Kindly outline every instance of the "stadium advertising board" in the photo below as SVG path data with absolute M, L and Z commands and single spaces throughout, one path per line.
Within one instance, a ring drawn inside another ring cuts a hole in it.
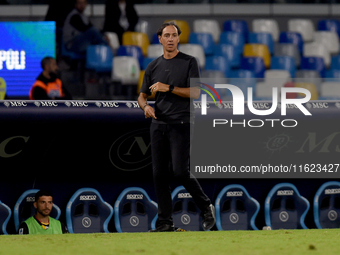
M 0 77 L 3 78 L 7 85 L 7 97 L 27 97 L 30 89 L 37 77 L 41 71 L 40 61 L 46 56 L 50 56 L 55 57 L 56 51 L 56 29 L 55 22 L 36 21 L 32 22 L 0 22 Z

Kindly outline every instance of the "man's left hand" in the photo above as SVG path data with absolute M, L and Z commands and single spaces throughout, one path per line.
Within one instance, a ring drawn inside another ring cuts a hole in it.
M 169 85 L 159 82 L 158 82 L 156 83 L 155 83 L 151 86 L 149 88 L 152 94 L 156 94 L 156 92 L 168 92 L 169 90 Z

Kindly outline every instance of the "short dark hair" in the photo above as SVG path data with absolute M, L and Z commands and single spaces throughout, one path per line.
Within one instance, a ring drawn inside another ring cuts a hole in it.
M 49 191 L 45 190 L 42 190 L 38 191 L 35 195 L 35 202 L 36 202 L 38 201 L 40 197 L 45 196 L 49 196 L 53 197 L 52 193 Z
M 48 56 L 44 57 L 41 61 L 41 66 L 44 71 L 46 65 L 52 60 L 54 60 L 54 58 L 50 56 Z
M 170 22 L 166 22 L 162 24 L 162 25 L 157 31 L 157 36 L 161 36 L 164 28 L 168 26 L 172 26 L 176 27 L 178 34 L 179 35 L 181 34 L 181 30 L 180 29 L 175 23 L 176 22 L 171 21 Z

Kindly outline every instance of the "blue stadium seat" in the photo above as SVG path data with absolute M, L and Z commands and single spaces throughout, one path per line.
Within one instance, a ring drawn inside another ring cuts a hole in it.
M 307 228 L 304 222 L 305 218 L 310 206 L 308 200 L 300 195 L 299 191 L 297 189 L 293 184 L 287 183 L 281 183 L 274 186 L 271 190 L 266 198 L 265 203 L 265 219 L 266 225 L 271 227 L 273 229 L 307 229 Z
M 189 43 L 192 44 L 198 44 L 202 46 L 204 51 L 205 55 L 212 55 L 214 52 L 214 45 L 215 45 L 212 34 L 208 33 L 197 33 L 191 32 L 189 38 Z
M 317 26 L 317 30 L 324 31 L 331 31 L 337 33 L 340 38 L 340 21 L 336 19 L 321 19 L 323 20 L 319 20 Z
M 154 33 L 152 37 L 151 44 L 160 44 L 159 39 L 157 33 Z
M 324 78 L 326 75 L 326 68 L 324 60 L 322 57 L 303 57 L 302 56 L 300 69 L 303 70 L 315 70 L 319 72 L 320 76 Z
M 114 206 L 115 214 L 115 224 L 117 232 L 148 232 L 151 228 L 151 223 L 157 213 L 157 204 L 151 200 L 147 193 L 144 189 L 137 187 L 131 187 L 123 190 L 117 199 Z
M 313 210 L 314 214 L 314 220 L 316 225 L 318 229 L 327 228 L 340 228 L 340 182 L 336 181 L 331 181 L 323 184 L 317 191 L 314 198 Z
M 13 213 L 14 217 L 14 221 L 16 230 L 17 232 L 20 224 L 27 219 L 35 214 L 36 210 L 33 204 L 34 204 L 35 200 L 35 194 L 40 190 L 38 189 L 31 189 L 26 191 L 20 196 L 15 205 Z M 59 207 L 55 204 L 53 204 L 53 207 L 50 216 L 58 220 L 61 214 L 61 211 Z
M 296 67 L 299 67 L 301 62 L 301 55 L 297 46 L 297 45 L 290 43 L 278 43 L 276 44 L 275 45 L 274 52 L 274 56 L 290 56 L 294 58 Z
M 241 55 L 243 52 L 243 47 L 245 43 L 245 38 L 243 34 L 238 32 L 228 31 L 224 32 L 223 31 L 220 35 L 220 39 L 219 43 L 222 44 L 230 44 L 234 46 L 237 53 Z
M 237 32 L 243 34 L 244 38 L 247 40 L 249 31 L 247 22 L 244 20 L 240 20 L 232 19 L 230 20 L 226 20 L 223 25 L 223 31 L 230 31 Z
M 293 57 L 289 56 L 273 56 L 271 60 L 271 69 L 285 70 L 289 71 L 292 78 L 296 77 L 295 76 L 296 70 L 295 60 Z
M 289 32 L 281 32 L 279 38 L 279 43 L 292 43 L 296 45 L 297 45 L 298 49 L 301 55 L 303 51 L 303 48 L 304 42 L 301 34 L 297 32 L 287 31 Z
M 183 186 L 179 186 L 171 193 L 173 204 L 173 215 L 172 213 L 174 223 L 176 227 L 179 227 L 185 230 L 194 231 L 203 231 L 202 224 L 202 218 L 200 215 L 201 211 L 199 210 L 190 194 Z
M 12 213 L 10 208 L 5 204 L 0 201 L 0 226 L 1 226 L 0 230 L 0 234 L 4 234 L 6 235 L 8 234 L 6 229 L 7 225 Z
M 142 70 L 145 70 L 148 65 L 149 64 L 154 60 L 157 58 L 151 58 L 147 57 L 143 59 L 143 65 Z
M 97 72 L 111 72 L 112 70 L 112 66 L 113 54 L 111 49 L 109 46 L 101 45 L 91 45 L 87 47 L 86 56 L 86 68 L 94 70 Z
M 231 67 L 236 67 L 236 68 L 240 66 L 240 58 L 241 60 L 240 54 L 238 54 L 233 45 L 229 44 L 216 44 L 214 48 L 214 55 L 218 56 L 222 56 L 226 57 L 229 62 Z
M 239 69 L 237 70 L 231 71 L 230 76 L 229 82 L 230 84 L 238 86 L 242 91 L 244 95 L 248 98 L 248 87 L 254 88 L 253 89 L 253 93 L 254 95 L 256 84 L 256 80 L 257 80 L 253 71 L 241 69 Z M 228 89 L 228 95 L 231 95 L 231 93 Z
M 325 81 L 340 81 L 340 69 L 331 69 L 326 71 Z
M 251 32 L 249 33 L 248 34 L 248 43 L 260 44 L 264 44 L 267 45 L 270 52 L 272 55 L 274 52 L 274 41 L 272 35 L 273 34 L 260 32 L 257 33 Z
M 340 55 L 335 55 L 337 56 L 332 56 L 331 60 L 331 64 L 330 69 L 339 69 L 340 71 Z
M 61 55 L 68 58 L 72 60 L 82 60 L 86 58 L 86 55 L 81 53 L 78 53 L 68 50 L 66 47 L 62 37 L 61 36 L 60 45 L 60 49 Z
M 228 61 L 226 57 L 220 56 L 210 56 L 206 58 L 205 70 L 216 70 L 221 71 L 226 75 L 224 76 L 229 77 L 229 74 L 231 66 L 230 62 Z
M 241 63 L 240 68 L 242 69 L 249 70 L 254 72 L 256 78 L 264 78 L 264 73 L 266 69 L 263 58 L 259 57 L 245 57 L 241 59 Z
M 253 71 L 242 69 L 239 69 L 231 71 L 230 77 L 233 78 L 255 78 L 255 73 Z
M 130 56 L 135 58 L 138 59 L 139 65 L 140 63 L 140 69 L 141 67 L 142 69 L 144 56 L 142 50 L 139 46 L 129 45 L 123 46 L 125 45 L 121 45 L 118 49 L 116 54 L 118 55 L 116 56 Z
M 215 202 L 216 218 L 216 225 L 218 230 L 258 230 L 255 224 L 255 220 L 260 208 L 259 203 L 253 198 L 249 194 L 245 188 L 241 185 L 235 184 L 224 187 L 218 195 Z
M 111 205 L 104 201 L 99 192 L 92 188 L 81 188 L 75 192 L 69 201 L 67 205 L 66 212 L 66 217 L 67 227 L 70 233 L 91 233 L 104 232 L 108 233 L 108 226 L 109 222 L 112 217 L 113 213 L 113 209 Z

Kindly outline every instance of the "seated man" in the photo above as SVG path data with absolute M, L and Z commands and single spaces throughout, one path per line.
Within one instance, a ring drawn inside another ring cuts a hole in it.
M 99 44 L 108 45 L 108 43 L 98 29 L 93 26 L 90 21 L 88 16 L 84 12 L 86 8 L 87 4 L 87 0 L 75 0 L 75 4 L 74 8 L 68 15 L 64 23 L 63 32 L 63 40 L 65 44 L 65 48 L 76 53 L 85 54 L 86 50 L 89 45 L 95 45 Z
M 42 59 L 41 64 L 43 71 L 37 78 L 30 91 L 29 96 L 31 100 L 40 100 L 61 99 L 71 99 L 71 95 L 67 91 L 62 85 L 62 83 L 57 74 L 59 69 L 55 59 L 51 57 L 46 57 Z
M 64 224 L 57 220 L 49 216 L 52 210 L 53 204 L 53 198 L 51 193 L 47 191 L 38 191 L 35 196 L 34 206 L 36 209 L 36 214 L 20 224 L 18 233 L 22 235 L 23 234 L 59 234 L 68 233 L 68 231 Z

